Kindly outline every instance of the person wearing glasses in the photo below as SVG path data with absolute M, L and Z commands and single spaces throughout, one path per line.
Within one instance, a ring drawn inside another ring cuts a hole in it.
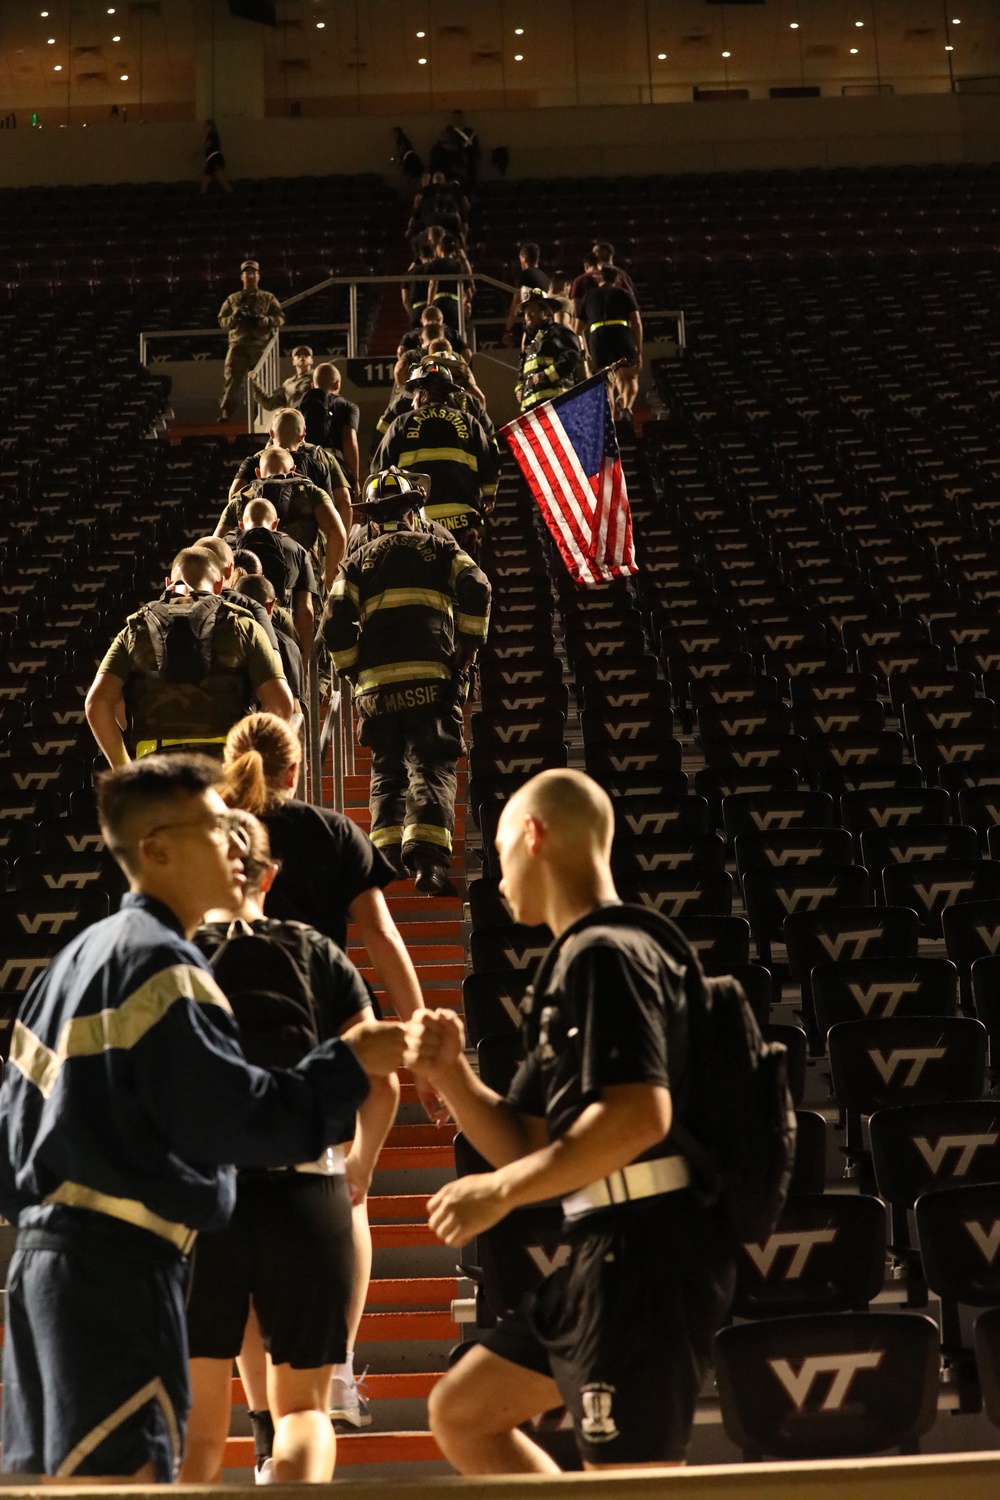
M 386 1077 L 402 1063 L 404 1027 L 364 1020 L 278 1073 L 248 1064 L 229 1003 L 191 937 L 210 909 L 238 909 L 243 898 L 248 840 L 215 790 L 219 765 L 205 756 L 180 753 L 146 757 L 97 779 L 98 815 L 103 838 L 130 882 L 119 912 L 74 937 L 28 991 L 13 1030 L 9 1061 L 0 1092 L 0 1211 L 19 1231 L 6 1287 L 2 1469 L 72 1482 L 170 1481 L 179 1469 L 190 1402 L 184 1305 L 188 1263 L 199 1231 L 224 1228 L 237 1196 L 234 1161 L 248 1167 L 281 1167 L 312 1160 L 351 1134 L 371 1077 Z

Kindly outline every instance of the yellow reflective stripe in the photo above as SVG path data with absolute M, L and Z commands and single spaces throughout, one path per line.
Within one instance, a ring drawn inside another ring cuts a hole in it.
M 9 1063 L 18 1068 L 27 1079 L 36 1086 L 44 1097 L 48 1098 L 57 1080 L 61 1066 L 61 1059 L 18 1020 L 13 1031 L 9 1055 Z
M 403 844 L 404 848 L 409 844 L 417 841 L 431 843 L 450 851 L 452 847 L 452 835 L 448 830 L 437 825 L 418 824 L 405 826 L 403 833 Z
M 356 692 L 360 693 L 395 682 L 411 680 L 446 680 L 452 675 L 449 669 L 441 663 L 433 662 L 411 662 L 375 668 L 360 674 L 356 686 Z
M 402 607 L 417 605 L 426 606 L 446 615 L 451 614 L 451 600 L 446 594 L 435 590 L 415 588 L 399 588 L 386 590 L 367 599 L 361 609 L 361 622 L 365 621 L 378 609 Z
M 628 320 L 619 319 L 605 320 L 590 324 L 590 331 L 594 331 L 602 327 L 609 326 L 620 326 L 629 327 Z
M 452 564 L 451 571 L 451 582 L 453 586 L 461 574 L 461 573 L 469 569 L 477 566 L 472 558 L 463 551 L 459 551 Z
M 342 651 L 331 651 L 331 658 L 337 671 L 342 672 L 348 670 L 358 662 L 359 646 L 355 645 Z
M 456 627 L 460 633 L 469 636 L 485 639 L 488 627 L 488 616 L 477 616 L 459 613 L 456 619 Z
M 44 1204 L 59 1204 L 96 1211 L 147 1230 L 167 1240 L 187 1256 L 194 1243 L 197 1233 L 186 1225 L 162 1218 L 137 1200 L 110 1195 L 72 1181 L 63 1181 L 58 1188 L 43 1199 Z
M 457 448 L 445 448 L 419 448 L 401 453 L 396 461 L 400 468 L 409 468 L 419 464 L 448 461 L 468 467 L 474 471 L 478 471 L 478 459 L 474 455 Z
M 378 849 L 401 843 L 403 835 L 403 825 L 393 825 L 374 830 L 370 834 L 370 840 Z
M 72 1057 L 97 1055 L 106 1050 L 130 1050 L 166 1013 L 175 1002 L 182 999 L 218 1005 L 229 1013 L 232 1007 L 210 973 L 185 965 L 175 965 L 159 971 L 123 1001 L 119 1007 L 68 1020 L 63 1027 L 57 1048 L 53 1051 L 20 1022 L 15 1024 L 9 1060 L 47 1097 L 52 1093 L 64 1063 Z
M 348 598 L 356 607 L 359 603 L 359 591 L 357 586 L 341 575 L 335 581 L 329 592 L 329 598 Z
M 484 497 L 491 497 L 496 494 L 498 487 L 498 481 L 494 481 L 490 483 L 483 483 L 481 486 L 481 495 Z
M 178 739 L 142 740 L 136 743 L 135 755 L 137 759 L 166 747 L 175 747 L 181 745 L 212 744 L 225 744 L 228 736 L 213 737 L 209 738 L 192 736 Z

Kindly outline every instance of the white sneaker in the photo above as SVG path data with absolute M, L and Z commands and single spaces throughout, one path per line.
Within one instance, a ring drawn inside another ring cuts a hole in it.
M 273 1461 L 273 1457 L 267 1457 L 260 1462 L 255 1468 L 254 1475 L 254 1483 L 257 1485 L 265 1485 L 275 1483 Z
M 369 1402 L 362 1388 L 367 1369 L 358 1379 L 333 1376 L 331 1391 L 330 1418 L 332 1422 L 349 1426 L 355 1429 L 365 1428 L 373 1424 Z

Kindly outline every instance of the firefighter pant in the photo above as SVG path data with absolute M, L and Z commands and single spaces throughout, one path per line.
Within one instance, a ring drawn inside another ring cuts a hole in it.
M 359 725 L 359 742 L 371 748 L 371 839 L 383 851 L 402 848 L 404 863 L 412 869 L 418 856 L 447 866 L 450 862 L 457 778 L 457 760 L 464 750 L 460 710 L 456 707 L 440 706 L 362 719 Z
M 220 410 L 223 416 L 229 416 L 235 407 L 240 405 L 245 394 L 246 378 L 261 358 L 270 339 L 269 335 L 262 340 L 254 339 L 240 339 L 230 344 L 227 352 L 224 369 L 225 384 L 220 402 Z

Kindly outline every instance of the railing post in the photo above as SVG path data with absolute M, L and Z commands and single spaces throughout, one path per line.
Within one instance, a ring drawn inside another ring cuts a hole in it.
M 319 654 L 322 644 L 318 636 L 313 645 L 308 664 L 307 702 L 308 712 L 306 731 L 306 756 L 308 767 L 307 797 L 313 805 L 321 805 L 322 789 L 322 758 L 320 721 Z
M 257 401 L 253 394 L 252 385 L 255 380 L 266 388 L 272 387 L 277 378 L 279 335 L 275 331 L 256 365 L 246 378 L 246 392 L 248 433 L 253 435 L 255 428 Z
M 145 332 L 140 332 L 139 337 L 139 354 L 140 362 L 143 366 L 147 366 L 148 362 L 147 357 L 147 338 Z
M 346 774 L 355 775 L 355 743 L 352 730 L 353 718 L 352 711 L 353 693 L 350 683 L 345 680 L 343 686 L 343 696 L 342 709 L 344 724 L 345 752 L 346 760 Z
M 358 337 L 358 283 L 352 279 L 349 290 L 349 318 L 348 343 L 348 358 L 354 358 L 358 357 L 359 342 Z

